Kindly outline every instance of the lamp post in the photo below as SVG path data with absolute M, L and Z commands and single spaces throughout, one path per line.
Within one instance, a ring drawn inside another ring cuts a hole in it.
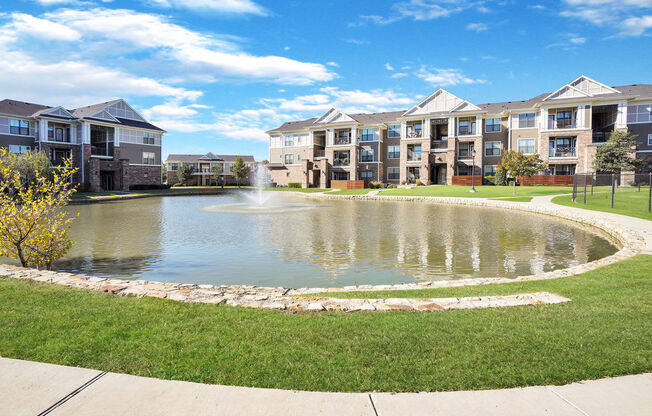
M 470 191 L 472 193 L 476 192 L 475 187 L 474 181 L 475 165 L 475 155 L 476 153 L 474 148 L 473 147 L 471 151 L 472 161 L 472 167 L 471 165 L 472 171 L 472 187 Z

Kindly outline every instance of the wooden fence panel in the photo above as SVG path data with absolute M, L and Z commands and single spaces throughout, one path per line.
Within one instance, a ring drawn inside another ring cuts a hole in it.
M 475 177 L 469 176 L 453 176 L 452 181 L 452 185 L 461 185 L 470 186 L 473 184 L 478 185 L 478 186 L 482 184 L 482 176 L 478 175 L 475 175 Z
M 573 175 L 534 175 L 530 177 L 519 177 L 518 180 L 521 186 L 573 186 Z
M 361 189 L 365 188 L 365 180 L 331 180 L 331 188 L 338 189 Z

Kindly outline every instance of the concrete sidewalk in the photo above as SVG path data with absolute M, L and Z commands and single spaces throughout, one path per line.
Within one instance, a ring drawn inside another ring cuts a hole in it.
M 562 386 L 544 386 L 498 390 L 431 393 L 332 393 L 306 392 L 213 385 L 163 380 L 4 358 L 0 358 L 0 415 L 23 416 L 71 416 L 136 415 L 140 416 L 169 415 L 181 416 L 222 415 L 236 416 L 313 415 L 355 415 L 378 416 L 409 415 L 502 415 L 558 415 L 563 416 L 626 415 L 631 416 L 652 414 L 652 374 L 646 374 L 583 382 Z

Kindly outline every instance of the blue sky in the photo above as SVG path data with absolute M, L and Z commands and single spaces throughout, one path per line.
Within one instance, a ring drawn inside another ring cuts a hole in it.
M 0 0 L 0 90 L 3 97 L 54 105 L 79 106 L 124 97 L 149 120 L 169 131 L 164 140 L 164 153 L 193 153 L 252 154 L 260 161 L 269 155 L 265 131 L 286 121 L 320 115 L 333 105 L 349 112 L 370 112 L 406 109 L 440 87 L 474 103 L 525 99 L 555 89 L 583 74 L 610 85 L 652 82 L 652 0 L 569 0 L 536 2 L 465 0 L 328 1 L 208 0 L 97 0 Z

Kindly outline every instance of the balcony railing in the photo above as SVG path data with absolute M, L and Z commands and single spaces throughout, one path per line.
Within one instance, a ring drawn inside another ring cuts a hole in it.
M 109 143 L 108 145 L 104 144 L 96 145 L 91 145 L 91 155 L 94 156 L 113 157 L 114 154 L 113 149 L 113 143 Z
M 314 157 L 317 158 L 321 158 L 325 157 L 325 150 L 314 150 Z
M 566 119 L 558 119 L 556 120 L 548 120 L 548 129 L 571 129 L 576 127 L 576 120 Z
M 422 157 L 422 154 L 419 150 L 419 152 L 408 150 L 407 155 L 407 161 L 421 161 Z
M 347 157 L 335 157 L 333 161 L 333 165 L 336 166 L 348 166 L 350 163 L 350 159 L 347 155 Z
M 373 162 L 374 160 L 374 156 L 372 155 L 364 155 L 360 156 L 360 161 L 363 162 Z
M 336 145 L 344 145 L 352 143 L 350 137 L 335 137 L 333 141 L 333 144 Z
M 472 149 L 459 149 L 458 152 L 458 159 L 463 160 L 469 160 L 473 158 L 472 151 Z
M 595 143 L 603 143 L 607 141 L 608 141 L 612 132 L 593 132 L 592 137 L 592 142 Z
M 412 130 L 408 129 L 406 133 L 406 138 L 421 138 L 422 136 L 422 130 Z
M 574 147 L 567 147 L 563 146 L 565 147 L 560 147 L 550 148 L 549 151 L 549 157 L 553 158 L 570 157 L 576 157 L 576 148 Z
M 438 151 L 447 150 L 448 148 L 448 141 L 446 140 L 432 140 L 431 143 L 431 150 Z

